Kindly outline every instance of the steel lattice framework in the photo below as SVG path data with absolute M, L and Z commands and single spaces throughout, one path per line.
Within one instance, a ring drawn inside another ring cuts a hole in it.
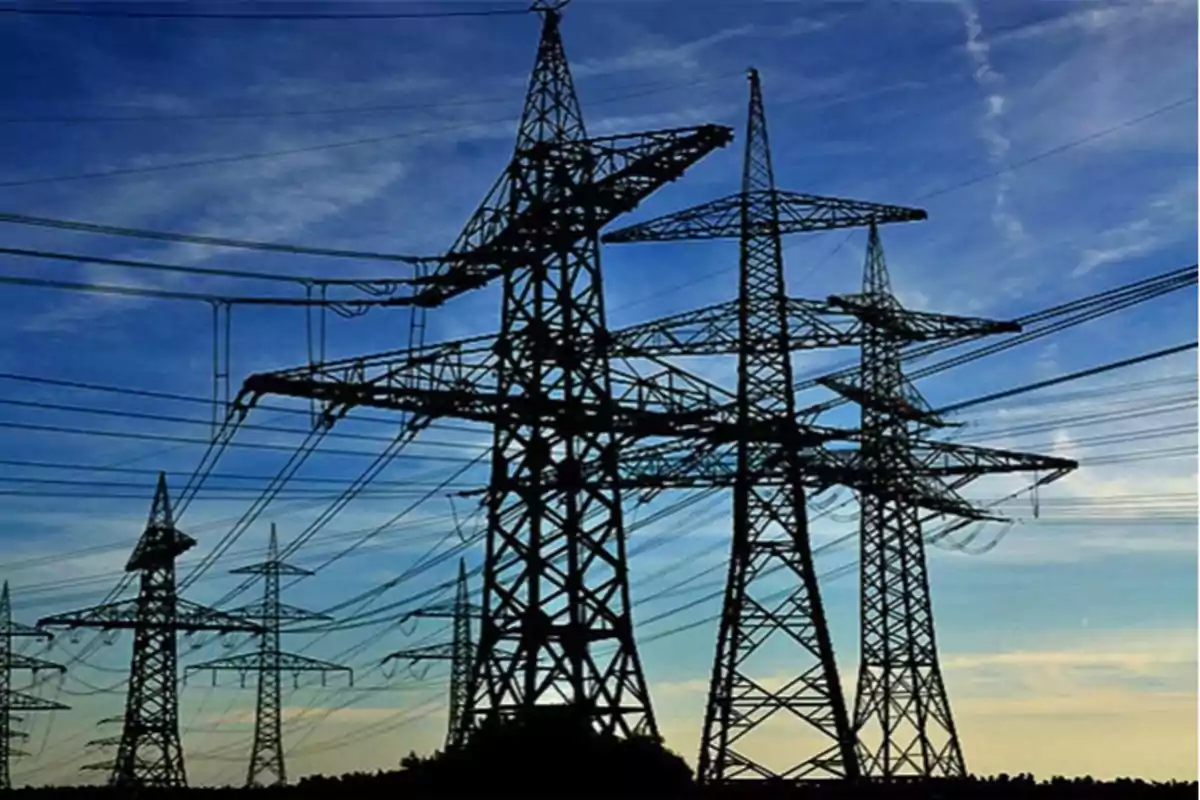
M 410 369 L 444 377 L 447 357 L 467 370 L 452 387 L 431 379 L 411 404 L 389 402 L 390 378 L 379 384 L 360 360 L 347 372 L 325 365 L 247 380 L 244 392 L 274 392 L 325 400 L 330 418 L 354 405 L 379 405 L 431 416 L 456 416 L 488 422 L 494 428 L 481 625 L 464 715 L 471 724 L 486 716 L 506 717 L 538 704 L 566 702 L 600 730 L 624 735 L 656 729 L 630 619 L 613 402 L 598 250 L 599 229 L 731 138 L 729 129 L 711 125 L 614 137 L 588 138 L 559 35 L 560 4 L 542 3 L 543 26 L 512 160 L 436 271 L 427 276 L 412 302 L 427 307 L 498 278 L 502 285 L 500 329 L 482 363 L 469 365 L 446 345 L 424 348 L 425 362 L 415 353 L 398 356 Z M 606 478 L 587 484 L 542 486 L 547 475 L 580 475 L 584 464 L 605 464 Z M 403 384 L 406 369 L 391 375 Z
M 917 508 L 885 493 L 862 495 L 860 525 L 860 658 L 854 716 L 864 772 L 871 777 L 887 780 L 905 777 L 963 777 L 967 771 L 938 662 L 922 525 Z M 893 296 L 878 230 L 871 226 L 861 294 L 830 299 L 867 322 L 857 382 L 828 381 L 827 385 L 861 404 L 862 458 L 869 471 L 882 476 L 904 471 L 912 463 L 912 440 L 919 431 L 943 424 L 901 371 L 901 348 L 912 340 L 904 335 L 904 327 L 888 323 L 905 318 L 906 311 Z M 981 322 L 947 326 L 940 338 L 948 340 L 1013 329 L 1009 325 Z
M 384 663 L 395 660 L 405 660 L 412 666 L 420 662 L 435 661 L 449 661 L 450 667 L 449 702 L 446 744 L 447 749 L 459 747 L 465 742 L 470 729 L 464 713 L 467 706 L 472 656 L 471 618 L 478 615 L 479 609 L 471 604 L 465 562 L 460 560 L 454 601 L 448 604 L 433 604 L 411 613 L 408 617 L 447 618 L 452 619 L 452 637 L 450 642 L 400 650 L 385 656 Z
M 737 442 L 737 478 L 734 483 L 732 550 L 697 769 L 701 782 L 720 782 L 741 778 L 825 779 L 858 776 L 855 746 L 816 576 L 808 530 L 804 482 L 797 450 L 743 437 Z M 782 234 L 924 219 L 926 214 L 918 209 L 784 192 L 775 185 L 760 78 L 752 69 L 741 191 L 737 194 L 604 235 L 605 242 L 671 241 L 736 237 L 740 241 L 739 290 L 735 308 L 722 308 L 737 315 L 736 339 L 731 343 L 738 355 L 737 421 L 743 431 L 780 418 L 799 439 L 790 353 L 796 348 L 857 344 L 859 332 L 825 320 L 836 315 L 836 308 L 787 299 L 781 240 Z M 817 733 L 817 745 L 783 770 L 775 770 L 751 758 L 738 742 L 779 714 L 800 719 Z M 793 676 L 780 688 L 768 688 L 753 673 L 756 656 L 785 641 Z M 789 477 L 782 484 L 755 481 L 752 465 L 775 456 Z M 785 570 L 794 589 L 784 598 L 767 586 L 774 571 Z M 795 312 L 806 313 L 814 334 L 792 338 Z M 711 327 L 697 337 L 714 344 Z
M 229 657 L 187 666 L 185 673 L 211 669 L 215 683 L 218 670 L 238 672 L 244 685 L 248 673 L 257 673 L 257 697 L 254 736 L 246 783 L 247 788 L 286 785 L 287 780 L 282 741 L 281 680 L 283 672 L 291 673 L 296 680 L 301 673 L 321 673 L 323 685 L 327 672 L 346 672 L 353 679 L 351 668 L 281 651 L 281 624 L 306 621 L 330 620 L 327 616 L 280 603 L 280 576 L 304 577 L 314 573 L 279 560 L 276 527 L 271 524 L 268 557 L 265 562 L 231 570 L 231 574 L 262 576 L 264 586 L 262 602 L 235 610 L 232 614 L 255 620 L 261 625 L 260 645 L 257 653 Z
M 85 769 L 110 769 L 110 784 L 121 788 L 148 787 L 185 787 L 187 783 L 178 725 L 177 660 L 176 640 L 178 631 L 259 632 L 259 625 L 176 597 L 175 559 L 196 544 L 194 539 L 175 528 L 165 475 L 160 473 L 148 523 L 125 568 L 127 572 L 140 572 L 139 596 L 134 600 L 116 602 L 43 618 L 38 625 L 108 630 L 133 629 L 134 642 L 123 729 L 114 761 L 89 765 Z
M 12 724 L 20 722 L 23 718 L 14 716 L 12 712 L 49 711 L 66 710 L 70 707 L 56 701 L 46 700 L 24 692 L 12 689 L 12 677 L 15 670 L 28 671 L 36 677 L 38 672 L 48 671 L 65 673 L 65 666 L 46 660 L 14 652 L 12 643 L 15 638 L 35 638 L 50 639 L 49 634 L 37 628 L 17 623 L 12 620 L 9 586 L 6 580 L 0 593 L 0 791 L 11 790 L 10 760 L 14 757 L 28 754 L 11 746 L 14 739 L 27 739 L 29 734 L 14 729 Z
M 786 299 L 778 272 L 778 237 L 784 232 L 921 219 L 925 212 L 867 203 L 825 199 L 757 189 L 739 195 L 747 222 L 723 228 L 723 235 L 744 239 L 744 262 L 756 267 L 739 302 L 611 333 L 604 325 L 597 246 L 598 229 L 728 139 L 729 131 L 710 126 L 603 140 L 539 141 L 528 126 L 584 137 L 559 41 L 557 10 L 548 8 L 519 142 L 526 143 L 453 249 L 412 302 L 431 305 L 500 277 L 504 286 L 499 334 L 249 376 L 233 407 L 237 421 L 266 393 L 318 400 L 328 425 L 359 405 L 406 412 L 419 422 L 448 416 L 492 424 L 495 432 L 491 478 L 484 494 L 489 514 L 481 632 L 464 717 L 469 725 L 485 716 L 508 716 L 544 703 L 569 703 L 607 733 L 654 732 L 653 717 L 633 642 L 620 511 L 620 492 L 718 486 L 767 487 L 757 496 L 778 502 L 790 531 L 760 549 L 799 574 L 801 614 L 810 627 L 785 630 L 818 664 L 793 685 L 797 699 L 763 691 L 750 716 L 783 708 L 794 711 L 816 696 L 819 709 L 800 712 L 834 743 L 785 773 L 788 777 L 853 776 L 856 754 L 844 700 L 838 717 L 831 646 L 822 645 L 810 555 L 804 564 L 803 489 L 845 485 L 866 493 L 881 493 L 935 513 L 978 519 L 986 516 L 957 494 L 955 487 L 984 472 L 1071 469 L 1074 462 L 913 439 L 913 470 L 880 478 L 858 448 L 830 449 L 824 445 L 839 440 L 862 444 L 859 432 L 819 427 L 783 398 L 791 388 L 785 353 L 806 346 L 860 345 L 868 322 L 843 303 Z M 660 360 L 658 356 L 747 351 L 765 347 L 782 389 L 752 405 L 752 380 L 741 380 L 738 397 Z M 723 763 L 742 775 L 765 773 L 728 746 L 744 717 L 730 711 Z M 776 622 L 765 613 L 745 626 L 730 650 L 753 651 L 756 637 Z M 904 322 L 929 337 L 961 318 L 915 313 Z M 654 237 L 656 222 L 613 235 L 624 242 Z M 630 365 L 630 357 L 651 364 L 649 376 Z M 747 160 L 760 165 L 764 135 Z M 812 692 L 809 674 L 825 681 Z M 641 439 L 674 440 L 633 446 Z M 743 530 L 764 522 L 741 520 Z

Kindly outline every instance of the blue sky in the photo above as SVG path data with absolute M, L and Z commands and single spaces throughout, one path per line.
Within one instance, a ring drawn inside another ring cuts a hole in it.
M 1123 124 L 1195 96 L 1196 9 L 1186 2 L 689 3 L 576 2 L 567 9 L 562 31 L 590 132 L 600 134 L 710 122 L 733 125 L 740 138 L 643 204 L 631 222 L 737 190 L 749 65 L 761 70 L 778 183 L 789 190 L 919 205 L 931 219 L 882 231 L 896 292 L 911 307 L 1001 317 L 1023 314 L 1196 261 L 1196 105 L 1190 101 L 1129 126 Z M 445 20 L 240 22 L 7 16 L 0 20 L 2 211 L 132 226 L 357 249 L 430 254 L 447 246 L 506 161 L 538 32 L 532 16 Z M 1005 507 L 1021 520 L 992 551 L 976 556 L 933 549 L 932 568 L 939 643 L 970 769 L 1195 778 L 1195 454 L 1163 453 L 1195 446 L 1195 359 L 1191 353 L 965 412 L 962 440 L 1080 457 L 1086 468 L 1040 494 L 1037 518 L 1027 497 Z M 2 546 L 17 613 L 23 620 L 96 602 L 107 592 L 143 525 L 154 483 L 151 473 L 66 470 L 63 464 L 170 471 L 177 490 L 204 450 L 197 445 L 2 427 L 5 460 L 56 463 L 56 468 L 1 467 Z M 211 385 L 211 309 L 203 303 L 135 300 L 14 287 L 0 295 L 0 372 L 208 397 Z M 387 766 L 438 743 L 444 724 L 445 669 L 390 674 L 374 666 L 386 652 L 441 633 L 436 622 L 408 630 L 378 624 L 317 639 L 297 634 L 289 647 L 355 665 L 363 692 L 352 696 L 302 687 L 286 699 L 291 773 Z M 646 667 L 668 745 L 693 759 L 714 630 L 710 622 L 660 639 L 654 636 L 717 612 L 713 599 L 656 619 L 719 588 L 729 499 L 719 495 L 630 534 L 635 599 L 649 597 L 706 568 L 710 574 L 635 607 Z M 1185 291 L 920 383 L 934 406 L 1191 340 L 1195 334 L 1195 294 Z M 618 326 L 730 298 L 737 287 L 734 242 L 607 246 L 603 253 L 610 322 Z M 32 723 L 34 757 L 19 764 L 18 780 L 95 780 L 76 771 L 98 718 L 119 713 L 124 695 L 97 690 L 119 683 L 128 658 L 128 637 L 84 657 L 55 694 L 76 708 Z M 394 265 L 199 248 L 4 225 L 3 246 L 299 275 L 382 277 L 407 274 Z M 284 600 L 320 610 L 396 577 L 453 533 L 441 496 L 297 588 Z M 296 558 L 310 568 L 390 517 L 479 451 L 481 431 L 432 430 L 381 478 L 405 493 L 358 500 Z M 181 714 L 193 783 L 240 781 L 253 693 L 195 678 L 184 691 Z M 786 254 L 790 293 L 813 298 L 857 287 L 867 236 L 863 232 L 790 238 Z M 242 296 L 286 295 L 277 285 L 6 257 L 0 273 Z M 305 362 L 303 312 L 237 308 L 232 321 L 235 376 Z M 266 514 L 187 594 L 210 603 L 235 583 L 224 571 L 260 559 L 270 519 L 289 542 L 325 504 L 295 493 Z M 207 405 L 0 380 L 0 398 L 208 420 Z M 0 422 L 203 439 L 206 425 L 2 404 Z M 329 319 L 330 357 L 403 347 L 409 322 L 404 311 L 374 311 L 361 319 Z M 430 341 L 495 330 L 499 296 L 484 289 L 430 315 Z M 215 489 L 199 497 L 180 524 L 201 541 L 182 574 L 212 547 L 247 504 Z M 379 451 L 379 442 L 331 438 L 300 474 L 310 495 L 356 475 L 369 459 L 327 450 Z M 857 609 L 853 577 L 824 584 L 841 671 L 854 676 Z M 272 476 L 286 452 L 233 447 L 216 472 Z M 453 576 L 455 558 L 343 613 L 393 604 Z M 75 180 L 57 178 L 284 150 L 291 155 Z M 853 352 L 798 356 L 799 375 L 848 362 Z M 235 441 L 295 446 L 298 434 L 244 429 Z M 854 528 L 851 518 L 830 516 L 813 524 L 818 543 Z M 257 410 L 250 423 L 301 429 L 303 417 Z M 387 423 L 348 420 L 339 433 L 387 437 Z M 734 364 L 721 359 L 688 365 L 728 385 Z M 982 481 L 972 497 L 999 498 L 1020 484 Z M 823 572 L 853 560 L 846 545 L 818 557 Z M 83 647 L 62 636 L 48 653 L 69 660 Z M 213 644 L 184 658 L 190 664 L 225 652 Z M 478 468 L 458 481 L 464 489 L 486 479 Z M 780 736 L 762 744 L 768 757 L 787 745 Z

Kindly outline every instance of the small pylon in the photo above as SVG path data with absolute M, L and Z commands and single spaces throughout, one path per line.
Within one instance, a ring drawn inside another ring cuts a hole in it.
M 449 693 L 449 709 L 446 742 L 447 749 L 461 746 L 466 740 L 471 722 L 465 713 L 472 661 L 471 616 L 479 614 L 479 609 L 470 603 L 465 561 L 460 559 L 455 598 L 451 608 L 436 604 L 415 611 L 409 616 L 438 618 L 451 617 L 453 631 L 450 645 L 440 644 L 397 651 L 387 656 L 383 663 L 394 660 L 408 660 L 410 664 L 432 660 L 450 661 L 451 669 Z
M 276 526 L 271 524 L 268 557 L 265 562 L 232 570 L 231 574 L 262 576 L 264 585 L 263 602 L 240 609 L 234 613 L 258 620 L 262 628 L 259 651 L 254 654 L 229 657 L 187 667 L 185 671 L 212 670 L 215 678 L 218 671 L 236 671 L 244 677 L 247 673 L 256 672 L 258 676 L 254 739 L 246 782 L 246 787 L 286 786 L 287 780 L 282 740 L 281 689 L 281 672 L 288 671 L 296 677 L 303 672 L 321 672 L 323 682 L 326 673 L 340 671 L 352 675 L 350 668 L 289 653 L 283 652 L 280 645 L 280 622 L 329 620 L 328 616 L 285 605 L 280 602 L 280 576 L 310 576 L 312 572 L 283 562 L 279 559 Z
M 258 625 L 179 598 L 176 592 L 175 559 L 196 544 L 194 539 L 176 529 L 165 474 L 160 472 L 147 526 L 127 563 L 126 572 L 141 572 L 138 598 L 43 618 L 38 625 L 74 628 L 131 629 L 135 634 L 122 734 L 114 761 L 88 765 L 84 769 L 110 769 L 110 784 L 127 790 L 141 787 L 184 788 L 187 782 L 178 724 L 177 667 L 177 635 L 178 631 L 259 632 Z
M 13 622 L 8 581 L 4 581 L 0 596 L 0 790 L 11 790 L 10 761 L 13 756 L 27 755 L 23 751 L 12 748 L 12 740 L 27 738 L 27 734 L 13 729 L 13 723 L 20 719 L 12 716 L 13 711 L 44 711 L 65 710 L 69 707 L 61 703 L 45 700 L 23 692 L 15 691 L 11 688 L 13 671 L 26 670 L 36 676 L 41 671 L 65 672 L 65 666 L 38 658 L 19 654 L 13 651 L 13 639 L 18 637 L 51 639 L 50 635 L 39 629 Z
M 196 544 L 195 540 L 175 528 L 165 473 L 160 473 L 147 526 L 125 568 L 127 572 L 141 571 L 129 688 L 127 693 L 124 726 L 110 781 L 115 786 L 186 787 L 186 775 L 178 727 L 176 613 L 175 559 Z
M 854 717 L 864 772 L 871 777 L 965 777 L 965 763 L 938 660 L 920 511 L 913 505 L 863 493 L 860 519 L 861 627 L 860 659 Z M 902 375 L 900 350 L 904 342 L 891 335 L 887 328 L 868 325 L 861 358 L 861 391 L 875 402 L 862 403 L 863 456 L 883 471 L 905 463 L 915 415 L 890 412 L 890 408 L 930 412 L 927 404 Z M 878 229 L 871 226 L 860 301 L 864 307 L 893 315 L 904 312 L 892 293 Z

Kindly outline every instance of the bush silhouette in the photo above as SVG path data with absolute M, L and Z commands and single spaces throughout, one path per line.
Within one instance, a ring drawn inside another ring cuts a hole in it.
M 483 790 L 529 794 L 561 793 L 564 786 L 577 787 L 589 794 L 637 792 L 671 793 L 686 789 L 692 784 L 691 771 L 681 757 L 666 749 L 659 740 L 642 735 L 624 739 L 597 733 L 584 716 L 567 707 L 540 707 L 533 712 L 506 721 L 492 721 L 481 726 L 464 746 L 422 758 L 411 754 L 402 761 L 399 782 L 414 789 L 444 791 Z

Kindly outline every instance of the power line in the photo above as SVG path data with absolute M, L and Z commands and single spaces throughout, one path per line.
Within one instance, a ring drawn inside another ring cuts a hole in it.
M 317 286 L 349 286 L 367 284 L 397 285 L 408 282 L 392 278 L 383 279 L 323 278 L 251 271 L 189 266 L 161 262 L 111 258 L 60 252 L 21 248 L 0 247 L 0 255 L 10 255 L 19 257 L 102 265 L 163 272 L 172 272 L 200 276 L 234 278 Z M 252 243 L 242 243 L 238 246 L 245 246 Z M 406 257 L 396 255 L 397 260 Z M 1 214 L 0 221 L 4 221 Z
M 276 243 L 185 233 L 169 232 L 60 219 L 13 213 L 0 213 L 0 222 L 106 235 L 232 248 L 303 255 L 397 262 L 415 264 L 439 259 L 421 256 Z
M 1037 153 L 1027 158 L 1006 164 L 994 170 L 925 194 L 914 200 L 921 201 L 940 196 L 1025 167 L 1149 120 L 1183 106 L 1196 101 L 1197 95 L 1191 95 L 1159 107 L 1137 117 L 1129 119 L 1080 138 Z
M 0 181 L 0 188 L 10 188 L 153 173 L 177 169 L 212 166 L 284 157 L 293 155 L 385 143 L 433 135 L 439 135 L 482 126 L 510 123 L 514 120 L 511 115 L 507 116 L 437 127 L 413 130 L 379 136 L 251 153 L 235 154 L 136 167 L 127 167 L 91 172 L 17 180 Z M 642 96 L 644 92 L 631 95 L 607 98 L 605 103 Z
M 126 115 L 122 116 L 84 115 L 0 118 L 1 124 L 165 122 L 217 121 L 243 119 L 255 119 L 426 111 L 512 103 L 512 96 L 504 96 L 441 101 L 428 103 L 388 104 L 369 106 L 349 106 L 320 109 L 295 109 L 268 111 Z M 606 103 L 614 99 L 630 99 L 700 85 L 711 84 L 742 73 L 722 73 L 709 77 L 691 80 L 649 84 L 642 82 L 624 87 L 613 87 L 622 93 L 614 98 L 604 97 L 590 101 L 592 105 Z
M 1156 351 L 1083 370 L 993 393 L 946 406 L 936 410 L 934 414 L 941 415 L 1015 396 L 1040 389 L 1136 365 L 1197 348 L 1197 341 Z
M 208 294 L 116 285 L 65 281 L 49 279 L 8 276 L 0 276 L 0 285 L 50 289 L 130 297 L 139 297 L 162 300 L 203 302 L 209 304 L 293 307 L 323 307 L 365 310 L 375 307 L 394 307 L 407 306 L 411 304 L 408 298 L 378 298 L 330 300 L 310 297 L 302 298 L 237 296 Z
M 914 198 L 914 203 L 951 193 L 992 178 L 1012 172 L 1141 123 L 1195 101 L 1197 96 L 1193 95 L 1157 108 L 1147 113 L 1037 153 L 1027 158 L 1006 164 L 992 171 L 984 173 Z M 708 272 L 669 288 L 666 292 L 675 292 L 706 281 L 736 269 L 736 265 Z M 810 274 L 833 257 L 853 238 L 853 232 L 849 232 L 831 251 L 806 270 L 805 274 Z M 654 297 L 646 297 L 630 305 L 651 301 Z
M 528 8 L 416 12 L 380 12 L 358 13 L 306 12 L 289 13 L 267 12 L 233 13 L 189 11 L 140 11 L 120 9 L 71 9 L 23 6 L 19 7 L 0 7 L 0 14 L 104 18 L 115 19 L 145 19 L 301 21 L 410 20 L 470 17 L 490 17 L 524 15 L 531 12 Z
M 168 442 L 209 447 L 212 443 L 211 439 L 173 436 L 162 434 L 154 434 L 132 431 L 115 431 L 78 428 L 67 426 L 41 425 L 6 421 L 0 421 L 0 428 L 69 434 L 135 440 Z M 227 446 L 251 449 L 293 453 L 297 449 L 292 446 L 230 441 Z M 468 463 L 471 459 L 446 456 L 432 456 L 408 454 L 397 454 L 397 458 L 435 462 L 458 463 Z M 322 454 L 329 455 L 364 457 L 376 457 L 375 452 L 335 449 L 322 449 Z
M 125 410 L 58 404 L 41 401 L 28 401 L 0 398 L 0 405 L 46 410 L 109 416 L 149 421 L 209 426 L 209 420 Z M 250 430 L 306 436 L 310 435 L 311 430 L 246 423 L 241 423 L 238 430 Z M 325 437 L 388 444 L 393 438 L 340 431 L 329 431 Z M 417 442 L 430 446 L 457 449 L 469 449 L 473 452 L 477 452 L 479 448 L 471 444 L 463 443 L 428 441 Z

